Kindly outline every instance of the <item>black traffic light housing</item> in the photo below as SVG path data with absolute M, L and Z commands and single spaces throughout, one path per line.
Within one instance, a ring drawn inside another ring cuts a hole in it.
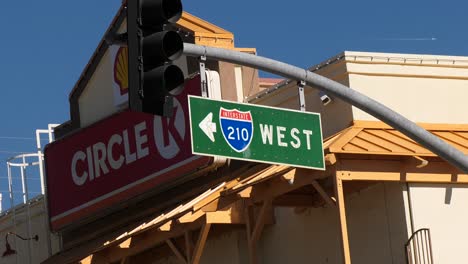
M 183 41 L 179 34 L 169 29 L 174 27 L 170 25 L 178 21 L 182 14 L 182 5 L 180 0 L 127 0 L 127 23 L 129 62 L 129 108 L 136 111 L 140 111 L 157 115 L 167 116 L 171 116 L 173 111 L 173 96 L 183 91 L 184 77 L 182 70 L 171 62 L 182 56 L 183 50 Z

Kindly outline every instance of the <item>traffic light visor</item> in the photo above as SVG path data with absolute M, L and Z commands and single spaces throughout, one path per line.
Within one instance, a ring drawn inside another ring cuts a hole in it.
M 174 65 L 164 65 L 144 73 L 144 98 L 149 97 L 167 95 L 177 95 L 183 90 L 184 86 L 184 75 L 182 71 L 178 66 Z
M 173 31 L 161 31 L 163 32 L 158 32 L 145 37 L 144 36 L 143 43 L 143 56 L 145 59 L 150 58 L 150 60 L 155 59 L 153 60 L 173 61 L 177 59 L 182 55 L 183 51 L 183 40 L 177 32 Z M 150 61 L 144 61 L 148 65 L 155 64 Z
M 182 4 L 180 0 L 140 0 L 141 22 L 142 26 L 153 26 L 166 23 L 174 23 L 179 20 L 182 15 Z

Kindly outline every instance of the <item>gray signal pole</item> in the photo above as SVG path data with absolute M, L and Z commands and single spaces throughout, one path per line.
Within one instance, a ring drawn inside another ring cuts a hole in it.
M 368 113 L 399 131 L 439 156 L 454 166 L 468 174 L 468 156 L 403 116 L 380 103 L 344 85 L 304 69 L 297 67 L 278 61 L 263 57 L 230 50 L 184 43 L 184 54 L 188 56 L 205 56 L 212 59 L 229 62 L 258 69 L 291 79 L 299 81 L 305 81 L 307 85 L 316 87 L 331 95 L 335 96 Z

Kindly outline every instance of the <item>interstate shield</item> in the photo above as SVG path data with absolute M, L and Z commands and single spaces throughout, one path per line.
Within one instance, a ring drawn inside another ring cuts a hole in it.
M 230 147 L 237 152 L 242 152 L 248 148 L 252 140 L 253 134 L 253 121 L 252 116 L 250 111 L 244 112 L 240 111 L 236 109 L 226 109 L 221 106 L 219 114 L 220 125 L 224 138 Z

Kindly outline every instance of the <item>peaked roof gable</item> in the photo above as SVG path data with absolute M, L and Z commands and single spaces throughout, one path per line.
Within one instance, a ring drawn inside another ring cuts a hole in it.
M 78 100 L 87 86 L 89 81 L 95 72 L 100 62 L 103 58 L 110 45 L 106 40 L 106 36 L 116 33 L 123 24 L 126 23 L 126 1 L 123 1 L 122 5 L 117 12 L 110 25 L 104 34 L 97 47 L 71 91 L 69 95 L 70 115 L 71 119 L 56 128 L 55 131 L 58 139 L 72 132 L 80 127 L 80 113 Z M 184 11 L 181 19 L 177 22 L 177 26 L 183 31 L 187 31 L 188 35 L 193 35 L 195 44 L 234 49 L 234 34 L 210 23 Z
M 395 129 L 379 121 L 354 121 L 354 125 L 343 131 L 332 139 L 327 144 L 328 148 L 331 153 L 365 154 L 384 155 L 423 156 L 431 156 L 433 157 L 438 156 Z M 468 155 L 468 125 L 450 124 L 418 124 L 422 127 L 440 138 L 464 153 Z

